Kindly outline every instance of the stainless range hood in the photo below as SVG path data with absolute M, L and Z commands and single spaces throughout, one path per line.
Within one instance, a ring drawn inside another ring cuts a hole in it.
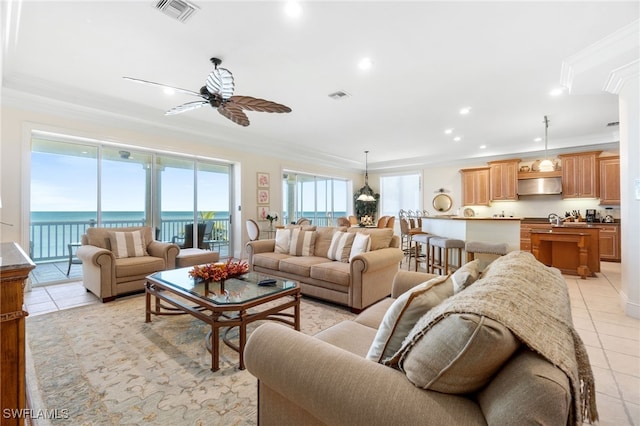
M 542 178 L 524 179 L 518 179 L 518 196 L 533 195 L 537 195 L 562 194 L 562 184 L 561 177 L 540 177 Z

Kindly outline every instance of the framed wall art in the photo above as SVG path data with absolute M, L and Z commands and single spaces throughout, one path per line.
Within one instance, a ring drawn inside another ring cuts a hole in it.
M 257 209 L 257 220 L 262 221 L 266 221 L 268 213 L 270 210 L 269 206 L 258 206 Z
M 269 191 L 268 189 L 258 189 L 257 192 L 257 204 L 269 204 L 270 200 Z
M 269 188 L 270 184 L 270 177 L 269 173 L 261 172 L 257 172 L 257 187 L 260 188 Z

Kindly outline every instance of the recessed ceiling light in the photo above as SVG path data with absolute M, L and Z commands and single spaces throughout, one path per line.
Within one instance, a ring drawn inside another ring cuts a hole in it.
M 367 70 L 371 69 L 372 65 L 372 61 L 369 57 L 365 57 L 360 60 L 358 64 L 359 69 L 363 70 Z
M 448 128 L 450 129 L 447 129 L 443 132 L 446 134 L 452 134 L 452 133 L 454 129 L 452 128 Z
M 459 136 L 457 136 L 452 139 L 457 142 L 461 140 L 462 138 Z
M 563 94 L 565 90 L 565 88 L 563 87 L 557 87 L 553 89 L 548 93 L 552 96 L 558 96 Z
M 463 115 L 469 114 L 471 110 L 471 107 L 465 107 L 460 110 L 460 114 Z
M 532 140 L 535 142 L 541 142 L 542 140 L 542 138 L 540 137 L 536 137 L 536 138 Z
M 478 148 L 482 149 L 486 149 L 488 147 L 486 145 L 482 145 Z
M 175 90 L 173 88 L 165 87 L 163 90 L 163 92 L 167 95 L 173 95 L 175 94 Z
M 288 1 L 285 6 L 285 14 L 289 17 L 295 19 L 300 17 L 302 13 L 302 8 L 299 2 L 297 1 Z

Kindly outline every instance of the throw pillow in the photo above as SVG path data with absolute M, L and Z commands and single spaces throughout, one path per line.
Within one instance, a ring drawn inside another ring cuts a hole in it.
M 277 229 L 275 237 L 275 247 L 274 252 L 278 253 L 289 254 L 289 249 L 290 244 L 291 230 L 289 229 Z
M 519 347 L 520 343 L 507 327 L 485 316 L 473 314 L 453 314 L 443 318 L 426 330 L 420 330 L 417 334 L 424 333 L 418 338 L 409 338 L 399 353 L 401 357 L 398 365 L 412 383 L 418 387 L 453 394 L 463 394 L 477 391 L 487 384 L 498 370 L 507 362 Z M 414 335 L 415 330 L 411 330 L 410 335 Z M 419 322 L 415 327 L 422 327 Z
M 454 293 L 457 293 L 463 290 L 467 287 L 475 282 L 478 278 L 480 274 L 480 261 L 481 260 L 477 259 L 467 263 L 460 268 L 455 271 L 452 275 Z
M 291 237 L 289 249 L 289 254 L 297 256 L 313 256 L 314 254 L 315 235 L 316 235 L 315 231 L 303 231 L 299 229 L 291 229 Z
M 419 319 L 432 308 L 454 294 L 453 281 L 450 276 L 441 276 L 422 283 L 399 296 L 388 309 L 379 327 L 374 340 L 365 358 L 378 362 L 382 362 L 392 356 L 402 347 L 402 343 Z
M 356 234 L 344 232 L 339 231 L 334 233 L 331 242 L 329 249 L 327 253 L 327 258 L 338 261 L 345 262 L 349 262 L 349 257 L 354 239 Z
M 362 233 L 357 232 L 355 236 L 351 249 L 349 256 L 349 262 L 355 256 L 362 253 L 366 252 L 370 250 L 370 245 L 371 243 L 370 236 Z
M 111 232 L 109 235 L 111 250 L 114 254 L 116 258 L 123 258 L 144 256 L 148 255 L 146 248 L 146 243 L 141 231 L 135 231 L 131 232 Z

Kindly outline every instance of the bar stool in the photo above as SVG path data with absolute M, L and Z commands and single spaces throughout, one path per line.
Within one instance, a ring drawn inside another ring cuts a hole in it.
M 431 268 L 430 272 L 434 274 L 437 269 L 440 275 L 447 275 L 454 266 L 456 270 L 461 267 L 462 257 L 462 251 L 465 247 L 465 243 L 463 240 L 448 238 L 432 238 L 429 242 L 431 249 Z M 450 264 L 450 252 L 453 250 L 457 250 L 457 257 L 455 265 Z M 437 262 L 436 259 L 436 247 L 438 250 Z
M 489 263 L 499 257 L 507 254 L 507 243 L 499 243 L 476 241 L 470 241 L 465 243 L 465 250 L 467 254 L 467 263 L 479 257 L 478 255 L 483 255 L 481 257 L 490 259 Z
M 431 262 L 429 254 L 430 249 L 430 245 L 429 243 L 432 238 L 440 238 L 433 234 L 422 233 L 413 235 L 411 239 L 414 243 L 414 250 L 410 251 L 409 260 L 407 267 L 407 270 L 409 270 L 411 261 L 411 257 L 415 257 L 415 271 L 418 271 L 418 264 L 423 261 L 425 262 L 427 272 L 429 272 Z M 421 254 L 421 246 L 425 245 L 426 249 L 424 257 Z

